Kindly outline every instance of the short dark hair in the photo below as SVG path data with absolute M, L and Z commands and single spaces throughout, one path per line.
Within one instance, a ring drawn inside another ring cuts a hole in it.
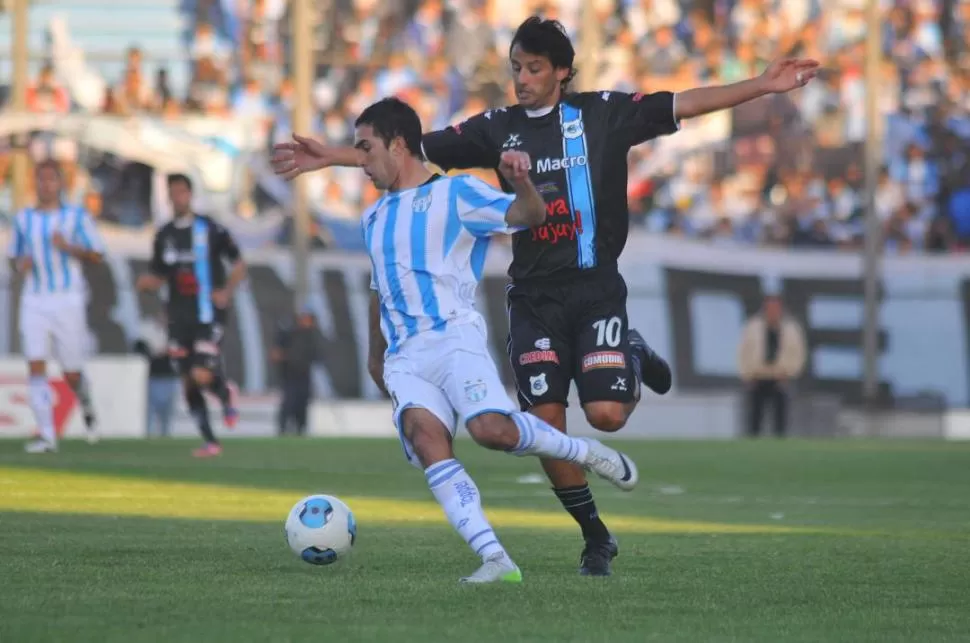
M 167 179 L 167 185 L 170 189 L 175 183 L 181 182 L 187 187 L 190 192 L 193 190 L 193 184 L 191 180 L 187 175 L 179 173 L 170 174 Z
M 401 137 L 411 155 L 418 158 L 424 158 L 421 150 L 422 134 L 422 128 L 420 118 L 414 109 L 404 101 L 394 97 L 389 97 L 372 104 L 365 109 L 358 117 L 355 122 L 355 127 L 367 125 L 371 126 L 378 137 L 388 146 L 394 138 Z
M 576 70 L 573 66 L 575 55 L 575 50 L 563 26 L 558 20 L 544 19 L 538 16 L 532 16 L 527 19 L 519 26 L 512 39 L 509 50 L 509 58 L 514 47 L 518 45 L 522 51 L 529 54 L 548 58 L 553 67 L 557 69 L 569 69 L 569 74 L 564 80 L 562 86 L 564 90 L 576 74 Z
M 51 169 L 57 174 L 59 178 L 63 178 L 63 174 L 61 164 L 56 160 L 52 158 L 48 158 L 36 163 L 35 168 L 34 167 L 35 176 L 45 169 Z

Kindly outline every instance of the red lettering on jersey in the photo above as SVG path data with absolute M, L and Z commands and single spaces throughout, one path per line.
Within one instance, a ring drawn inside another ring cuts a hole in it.
M 179 270 L 176 275 L 176 289 L 179 295 L 188 296 L 193 296 L 198 294 L 199 286 L 197 279 L 193 272 L 186 270 Z
M 559 198 L 545 205 L 548 217 L 559 216 L 568 216 L 569 212 L 565 198 Z

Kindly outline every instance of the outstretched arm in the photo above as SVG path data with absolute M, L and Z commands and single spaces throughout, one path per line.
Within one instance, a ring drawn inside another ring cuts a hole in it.
M 493 143 L 489 134 L 489 119 L 486 114 L 479 114 L 458 125 L 423 134 L 422 149 L 428 160 L 445 170 L 478 168 L 493 169 L 498 165 L 500 149 Z M 362 153 L 351 146 L 332 146 L 305 136 L 294 134 L 292 140 L 274 145 L 271 164 L 276 174 L 289 181 L 302 174 L 330 167 L 358 167 L 362 165 Z
M 813 60 L 791 59 L 782 59 L 772 63 L 760 76 L 728 85 L 697 88 L 678 93 L 674 103 L 675 116 L 677 120 L 695 117 L 718 111 L 735 107 L 749 101 L 771 93 L 784 93 L 803 86 L 818 74 L 819 63 Z

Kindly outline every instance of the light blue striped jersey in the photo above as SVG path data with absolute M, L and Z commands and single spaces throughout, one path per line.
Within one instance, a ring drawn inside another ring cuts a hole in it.
M 449 323 L 470 321 L 480 316 L 475 307 L 475 292 L 483 270 L 490 237 L 497 234 L 510 234 L 523 228 L 508 227 L 505 218 L 515 196 L 497 190 L 479 179 L 465 175 L 451 177 L 438 176 L 419 187 L 387 193 L 364 213 L 361 220 L 365 242 L 372 264 L 371 288 L 378 293 L 381 306 L 381 328 L 388 345 L 388 354 L 395 354 L 406 340 L 418 334 L 443 330 Z
M 81 262 L 55 247 L 52 242 L 53 236 L 59 232 L 69 244 L 98 252 L 103 252 L 103 245 L 91 217 L 82 207 L 62 206 L 56 209 L 46 211 L 35 208 L 25 208 L 16 214 L 8 254 L 9 258 L 31 257 L 32 267 L 25 280 L 22 296 L 41 296 L 55 294 L 84 294 L 86 290 Z

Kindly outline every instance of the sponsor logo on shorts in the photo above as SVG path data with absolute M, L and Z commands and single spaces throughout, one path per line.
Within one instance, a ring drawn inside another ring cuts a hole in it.
M 606 368 L 613 369 L 626 367 L 625 357 L 622 352 L 614 351 L 604 351 L 591 353 L 584 356 L 582 362 L 582 372 L 586 372 L 597 369 Z
M 478 403 L 484 400 L 487 395 L 487 386 L 484 381 L 480 380 L 465 380 L 464 387 L 465 395 L 467 400 L 472 403 Z
M 519 363 L 524 366 L 527 365 L 541 363 L 550 363 L 559 364 L 559 359 L 557 353 L 551 350 L 539 350 L 521 354 L 519 358 Z
M 611 390 L 616 391 L 627 392 L 627 378 L 621 377 L 617 377 L 616 382 L 611 386 Z
M 532 395 L 536 396 L 540 396 L 548 392 L 549 388 L 546 378 L 546 373 L 542 373 L 537 376 L 530 376 L 530 390 Z

